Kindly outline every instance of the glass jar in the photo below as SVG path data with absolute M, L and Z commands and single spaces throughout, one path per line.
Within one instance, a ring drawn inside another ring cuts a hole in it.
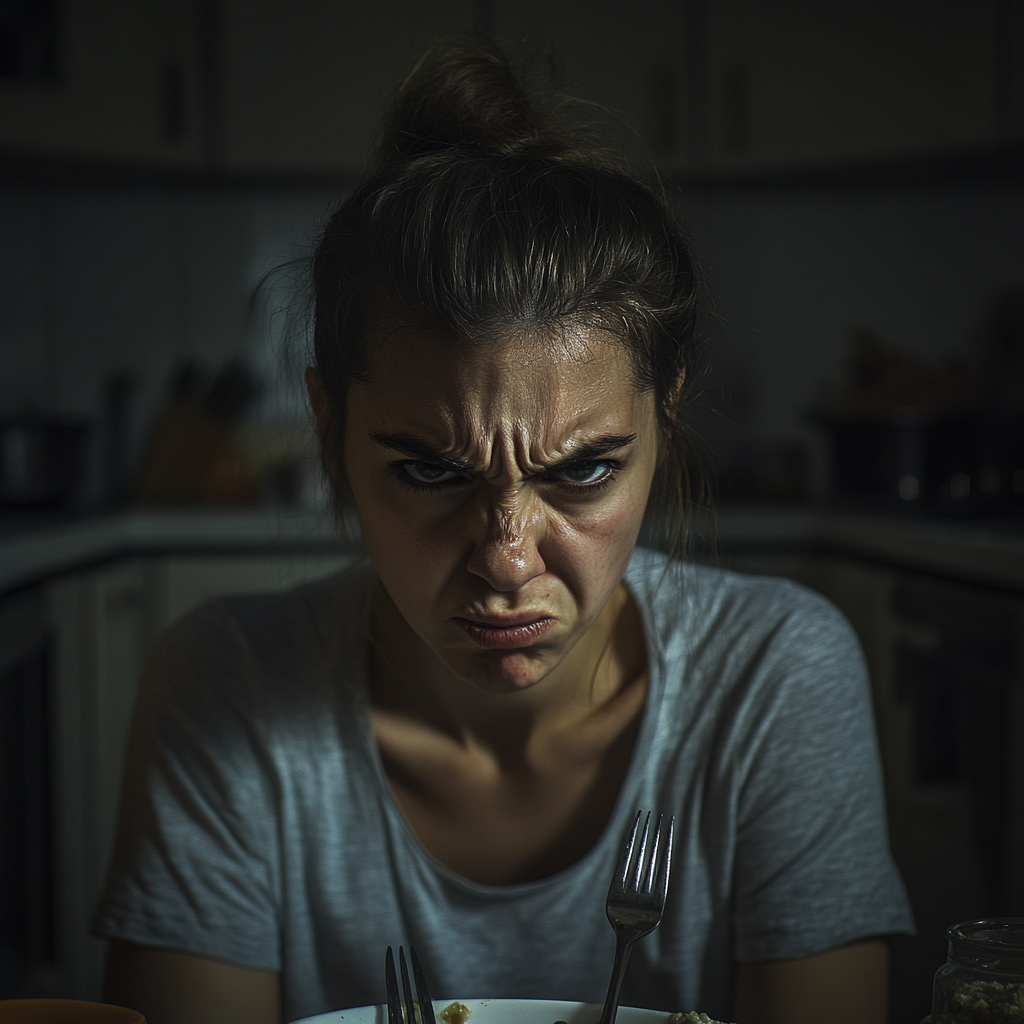
M 1024 917 L 972 921 L 950 926 L 947 930 L 949 944 L 948 961 L 935 975 L 931 1017 L 933 1024 L 1024 1024 Z

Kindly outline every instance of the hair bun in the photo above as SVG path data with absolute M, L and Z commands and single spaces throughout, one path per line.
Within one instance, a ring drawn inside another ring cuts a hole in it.
M 504 156 L 528 150 L 558 150 L 564 147 L 542 96 L 531 96 L 501 50 L 492 40 L 478 33 L 440 39 L 427 49 L 395 91 L 376 154 L 376 166 L 412 161 L 428 154 L 454 148 L 475 151 L 483 155 Z

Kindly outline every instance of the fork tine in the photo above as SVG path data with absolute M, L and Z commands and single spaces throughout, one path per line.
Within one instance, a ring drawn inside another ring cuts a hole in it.
M 417 1002 L 419 1006 L 422 1024 L 435 1024 L 435 1018 L 433 1010 L 431 997 L 419 959 L 414 948 L 410 945 L 410 957 L 415 985 Z
M 403 999 L 406 1013 L 405 1024 L 418 1024 L 415 1011 L 415 1003 L 403 946 L 399 946 L 399 965 L 401 976 Z
M 660 854 L 664 852 L 660 847 L 664 814 L 659 814 L 656 823 L 655 831 L 651 842 L 650 853 L 645 866 L 645 875 L 641 892 L 648 895 L 652 893 L 660 863 Z
M 644 825 L 640 846 L 637 854 L 635 871 L 632 888 L 633 892 L 640 892 L 643 879 L 647 851 L 651 812 L 648 812 Z
M 642 811 L 638 811 L 624 849 L 623 856 L 613 877 L 610 891 L 625 890 L 630 864 L 633 854 Z
M 657 894 L 661 907 L 665 904 L 671 869 L 671 864 L 674 836 L 674 816 L 669 816 L 668 833 L 659 861 L 658 870 L 658 890 Z
M 402 1008 L 392 947 L 388 945 L 386 953 L 385 964 L 385 973 L 388 1019 L 388 1024 L 403 1024 Z

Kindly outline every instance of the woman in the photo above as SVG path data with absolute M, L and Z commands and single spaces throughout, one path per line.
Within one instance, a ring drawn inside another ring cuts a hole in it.
M 112 940 L 107 997 L 142 1009 L 151 1022 L 269 1022 L 382 1000 L 384 946 L 412 941 L 437 994 L 602 1000 L 614 942 L 603 898 L 627 826 L 640 806 L 676 814 L 678 849 L 664 922 L 633 954 L 623 1002 L 753 1021 L 876 1021 L 884 1016 L 887 959 L 881 936 L 910 926 L 904 893 L 887 851 L 877 758 L 862 660 L 849 628 L 826 602 L 791 584 L 695 568 L 634 547 L 655 478 L 682 504 L 688 493 L 683 412 L 696 365 L 694 260 L 661 195 L 581 131 L 559 127 L 557 107 L 531 99 L 494 46 L 481 41 L 443 44 L 430 51 L 400 88 L 372 174 L 330 220 L 315 255 L 315 366 L 306 377 L 328 473 L 357 509 L 370 561 L 287 594 L 215 601 L 171 629 L 152 655 L 136 714 L 117 849 L 96 929 Z

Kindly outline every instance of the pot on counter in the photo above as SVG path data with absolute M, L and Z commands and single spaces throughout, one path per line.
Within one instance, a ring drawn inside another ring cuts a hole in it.
M 966 414 L 934 413 L 917 410 L 869 414 L 817 411 L 811 415 L 811 420 L 826 430 L 830 440 L 831 489 L 835 495 L 871 497 L 896 504 L 919 505 L 965 505 L 971 496 L 972 483 L 976 475 L 976 417 Z
M 8 510 L 51 509 L 68 507 L 78 495 L 85 480 L 86 443 L 91 428 L 85 422 L 41 416 L 20 416 L 0 419 L 0 508 Z

